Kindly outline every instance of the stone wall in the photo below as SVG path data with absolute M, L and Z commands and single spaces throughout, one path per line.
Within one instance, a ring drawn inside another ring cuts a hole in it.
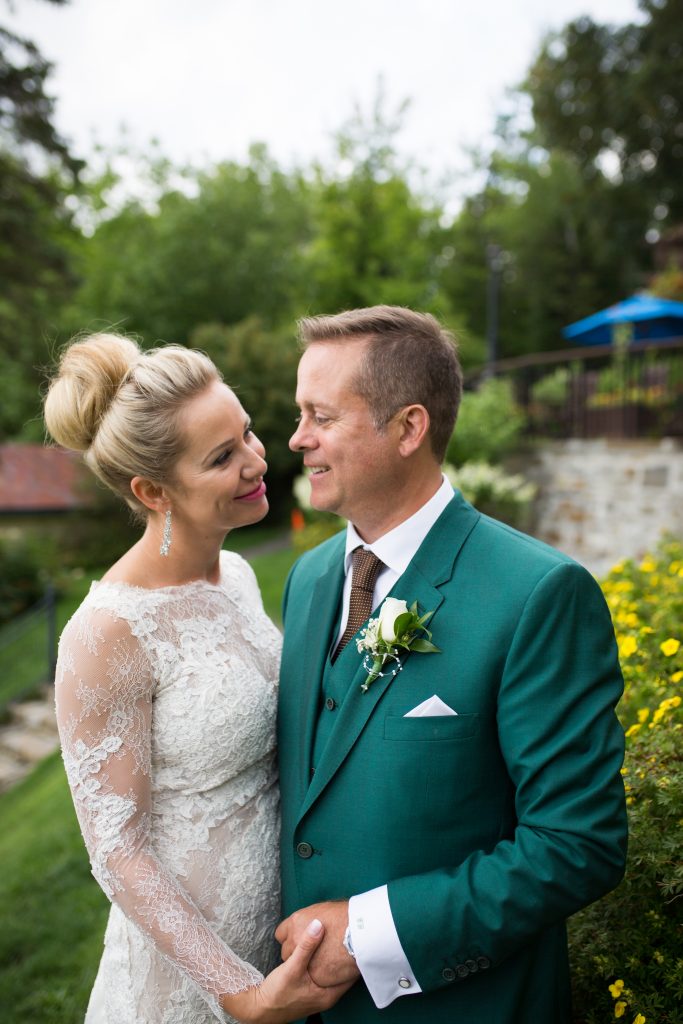
M 607 572 L 611 565 L 624 558 L 638 558 L 655 546 L 663 533 L 667 531 L 683 538 L 683 444 L 671 439 L 653 441 L 575 440 L 547 442 L 524 463 L 523 473 L 538 484 L 539 491 L 535 506 L 533 534 L 570 555 L 599 577 Z

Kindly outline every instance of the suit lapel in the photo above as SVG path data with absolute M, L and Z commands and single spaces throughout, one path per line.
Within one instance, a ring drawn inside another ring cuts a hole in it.
M 434 642 L 438 645 L 438 614 L 444 598 L 438 587 L 452 577 L 457 554 L 479 518 L 479 514 L 457 493 L 434 525 L 404 573 L 397 581 L 389 595 L 405 600 L 410 605 L 417 600 L 420 614 L 429 611 L 434 613 L 428 625 L 434 634 Z M 390 672 L 376 680 L 364 694 L 360 688 L 367 674 L 361 656 L 357 655 L 354 674 L 345 698 L 339 710 L 338 717 L 309 787 L 300 814 L 301 818 L 325 789 L 355 744 L 365 725 L 393 680 Z M 317 703 L 311 720 L 307 720 L 306 747 L 310 752 L 317 709 Z M 321 679 L 325 656 L 310 666 L 319 672 L 314 678 Z M 411 657 L 421 657 L 410 653 L 402 660 L 406 672 Z M 348 647 L 356 647 L 352 640 Z
M 330 557 L 326 570 L 318 578 L 312 587 L 310 605 L 305 620 L 310 624 L 305 640 L 305 649 L 302 653 L 303 688 L 300 715 L 300 735 L 303 739 L 302 749 L 303 754 L 300 760 L 302 793 L 306 792 L 309 782 L 315 728 L 319 710 L 320 688 L 334 628 L 336 622 L 343 580 L 344 546 L 342 541 Z

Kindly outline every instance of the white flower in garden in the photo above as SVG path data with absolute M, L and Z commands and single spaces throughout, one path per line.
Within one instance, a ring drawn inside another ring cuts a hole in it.
M 311 510 L 311 488 L 309 474 L 305 473 L 296 477 L 293 483 L 293 493 L 299 507 L 304 510 Z

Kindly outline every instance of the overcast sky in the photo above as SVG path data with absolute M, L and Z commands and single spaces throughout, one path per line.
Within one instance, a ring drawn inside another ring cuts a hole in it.
M 176 161 L 200 164 L 223 158 L 243 159 L 251 142 L 264 141 L 278 161 L 287 165 L 330 156 L 332 135 L 350 115 L 357 101 L 365 111 L 371 107 L 381 75 L 390 112 L 405 98 L 411 98 L 399 149 L 437 176 L 463 166 L 463 148 L 485 143 L 503 103 L 506 89 L 522 79 L 545 33 L 584 13 L 601 22 L 624 23 L 638 18 L 636 0 L 322 0 L 72 0 L 66 8 L 35 0 L 15 0 L 9 12 L 5 1 L 4 23 L 32 40 L 56 66 L 48 88 L 57 98 L 56 124 L 78 156 L 87 156 L 95 139 L 107 145 L 116 144 L 123 124 L 138 147 L 157 136 L 164 152 Z

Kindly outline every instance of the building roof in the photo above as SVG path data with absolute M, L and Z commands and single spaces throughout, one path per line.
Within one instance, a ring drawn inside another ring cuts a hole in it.
M 38 444 L 7 443 L 0 446 L 0 514 L 59 511 L 67 511 L 84 507 L 92 501 L 84 485 L 86 476 L 82 462 L 77 455 L 58 448 L 48 448 Z

